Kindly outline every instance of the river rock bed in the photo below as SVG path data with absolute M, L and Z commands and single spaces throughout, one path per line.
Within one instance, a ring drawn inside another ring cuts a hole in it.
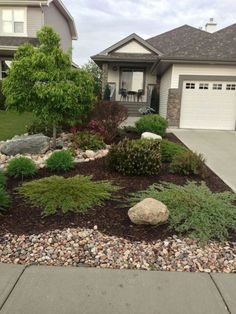
M 155 270 L 172 271 L 197 272 L 222 272 L 229 273 L 236 272 L 236 243 L 230 242 L 219 243 L 215 242 L 210 242 L 204 246 L 195 240 L 185 238 L 181 239 L 174 235 L 163 240 L 159 240 L 150 242 L 140 241 L 132 241 L 119 237 L 105 235 L 97 230 L 97 225 L 93 229 L 75 228 L 73 229 L 55 230 L 35 235 L 15 235 L 10 233 L 3 235 L 0 239 L 0 262 L 6 263 L 23 264 L 30 265 L 30 264 L 58 266 L 86 266 L 102 268 Z

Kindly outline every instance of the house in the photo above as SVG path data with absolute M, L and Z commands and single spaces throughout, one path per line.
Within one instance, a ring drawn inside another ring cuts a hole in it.
M 38 30 L 44 25 L 49 25 L 61 36 L 61 45 L 64 50 L 71 53 L 72 49 L 72 40 L 77 40 L 77 33 L 74 21 L 72 17 L 64 5 L 61 0 L 1 0 L 0 3 L 0 73 L 0 79 L 5 78 L 7 70 L 13 57 L 14 53 L 20 44 L 27 42 L 37 46 L 37 40 L 36 35 Z
M 91 58 L 103 69 L 103 90 L 107 82 L 110 86 L 112 100 L 120 101 L 129 108 L 130 115 L 137 115 L 140 107 L 149 105 L 151 93 L 154 86 L 158 87 L 160 98 L 160 115 L 167 118 L 170 126 L 184 128 L 214 129 L 225 130 L 235 130 L 236 118 L 236 24 L 217 31 L 217 24 L 211 18 L 204 30 L 185 25 L 145 40 L 134 33 Z

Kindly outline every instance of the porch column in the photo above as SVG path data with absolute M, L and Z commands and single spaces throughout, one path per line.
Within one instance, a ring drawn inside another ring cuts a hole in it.
M 171 88 L 173 89 L 169 89 L 168 97 L 167 110 L 167 117 L 168 123 L 170 127 L 179 127 L 180 118 L 181 100 L 181 94 L 179 89 L 177 88 Z
M 102 66 L 102 97 L 103 97 L 107 83 L 108 83 L 108 63 L 104 63 Z

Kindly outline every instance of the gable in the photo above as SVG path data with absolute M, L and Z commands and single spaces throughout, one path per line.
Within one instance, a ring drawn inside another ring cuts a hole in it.
M 131 41 L 121 47 L 116 50 L 115 50 L 112 52 L 119 53 L 136 53 L 151 54 L 151 51 L 150 51 L 142 45 L 135 40 L 131 40 Z

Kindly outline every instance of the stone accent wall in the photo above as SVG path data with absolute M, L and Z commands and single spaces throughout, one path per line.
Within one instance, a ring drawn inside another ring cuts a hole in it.
M 179 127 L 180 119 L 181 100 L 181 94 L 179 89 L 169 89 L 168 99 L 167 108 L 167 118 L 169 125 L 170 126 L 175 127 Z
M 103 97 L 106 85 L 108 81 L 108 63 L 104 63 L 102 66 L 102 97 Z

